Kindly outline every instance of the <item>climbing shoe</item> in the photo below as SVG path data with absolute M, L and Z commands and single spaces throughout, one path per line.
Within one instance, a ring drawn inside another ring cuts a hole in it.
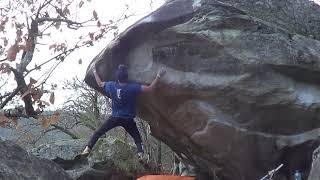
M 91 150 L 87 145 L 81 154 L 80 152 L 80 156 L 85 157 L 86 157 L 90 154 Z

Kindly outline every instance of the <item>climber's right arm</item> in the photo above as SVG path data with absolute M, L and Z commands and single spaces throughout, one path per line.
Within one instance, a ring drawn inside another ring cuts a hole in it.
M 94 65 L 93 73 L 96 81 L 99 87 L 100 87 L 104 88 L 105 84 L 105 82 L 103 82 L 97 73 L 95 66 Z
M 155 87 L 159 80 L 166 72 L 165 70 L 159 70 L 156 77 L 155 78 L 152 82 L 151 84 L 146 86 L 147 85 L 142 85 L 142 92 L 149 92 L 153 91 Z

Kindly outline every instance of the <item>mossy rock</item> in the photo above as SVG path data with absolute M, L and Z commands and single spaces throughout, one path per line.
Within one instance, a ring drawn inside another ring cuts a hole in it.
M 131 174 L 140 174 L 145 172 L 145 170 L 141 164 L 139 162 L 137 158 L 137 152 L 136 148 L 118 139 L 110 137 L 106 137 L 108 138 L 102 138 L 98 141 L 89 157 L 89 163 L 92 162 L 95 169 L 102 169 L 107 166 L 111 166 L 116 167 L 119 171 L 123 172 L 127 172 Z

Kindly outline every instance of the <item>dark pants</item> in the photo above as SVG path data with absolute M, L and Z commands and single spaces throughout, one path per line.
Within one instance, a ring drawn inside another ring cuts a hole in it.
M 143 152 L 141 136 L 136 125 L 136 124 L 133 119 L 127 119 L 112 117 L 111 117 L 107 120 L 95 131 L 87 145 L 91 150 L 93 146 L 94 146 L 97 140 L 104 134 L 108 131 L 118 126 L 122 126 L 130 135 L 133 138 L 138 150 L 138 152 Z

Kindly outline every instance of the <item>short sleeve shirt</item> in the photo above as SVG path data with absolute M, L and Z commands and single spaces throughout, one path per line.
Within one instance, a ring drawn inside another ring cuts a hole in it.
M 109 81 L 105 83 L 104 89 L 107 95 L 111 97 L 112 101 L 112 117 L 118 117 L 128 119 L 133 119 L 136 115 L 136 101 L 137 97 L 142 91 L 142 87 L 140 84 L 134 83 L 127 83 L 126 85 L 122 86 L 117 82 L 113 81 Z

